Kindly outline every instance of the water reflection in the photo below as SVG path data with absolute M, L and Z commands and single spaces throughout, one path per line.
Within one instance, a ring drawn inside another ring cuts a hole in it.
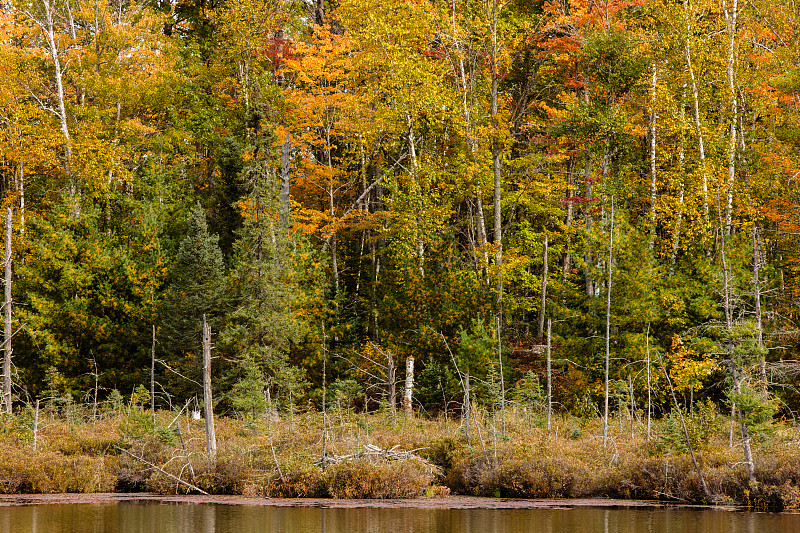
M 735 512 L 719 510 L 695 510 L 675 508 L 633 509 L 588 508 L 560 509 L 455 509 L 282 507 L 180 503 L 123 502 L 107 504 L 36 505 L 13 507 L 0 507 L 0 533 L 166 533 L 189 532 L 216 533 L 418 533 L 599 533 L 753 533 L 760 532 L 779 533 L 800 531 L 800 515 Z

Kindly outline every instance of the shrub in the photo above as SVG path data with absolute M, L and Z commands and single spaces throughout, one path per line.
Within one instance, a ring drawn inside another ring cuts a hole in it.
M 306 461 L 292 460 L 282 467 L 283 479 L 276 473 L 271 474 L 267 482 L 261 484 L 258 491 L 259 495 L 271 497 L 300 498 L 326 497 L 328 494 L 321 468 Z
M 330 466 L 324 475 L 327 491 L 333 498 L 354 499 L 374 498 L 378 499 L 393 498 L 411 498 L 421 496 L 434 479 L 433 469 L 421 460 L 382 461 L 357 460 L 344 462 Z

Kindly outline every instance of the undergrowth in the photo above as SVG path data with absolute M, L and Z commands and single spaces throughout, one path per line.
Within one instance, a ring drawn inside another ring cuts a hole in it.
M 212 458 L 205 453 L 204 421 L 168 412 L 157 412 L 154 423 L 148 413 L 111 412 L 64 416 L 57 412 L 41 413 L 35 450 L 30 416 L 0 416 L 0 493 L 117 492 L 148 491 L 165 494 L 190 493 L 198 489 L 211 494 L 239 494 L 257 497 L 405 498 L 454 494 L 525 498 L 613 497 L 699 503 L 743 504 L 755 509 L 800 510 L 800 452 L 794 428 L 776 423 L 769 438 L 753 444 L 757 485 L 750 484 L 743 465 L 741 447 L 730 446 L 727 426 L 703 409 L 689 423 L 693 447 L 712 497 L 708 499 L 673 418 L 656 422 L 648 439 L 642 424 L 636 423 L 632 432 L 626 419 L 610 425 L 609 443 L 602 445 L 602 420 L 594 418 L 555 417 L 550 434 L 528 416 L 507 410 L 505 435 L 487 412 L 477 412 L 468 443 L 459 419 L 422 419 L 384 413 L 364 415 L 343 412 L 331 417 L 326 428 L 326 469 L 322 468 L 322 417 L 317 413 L 297 413 L 289 419 L 272 417 L 255 420 L 219 417 L 216 424 L 218 453 Z M 380 455 L 357 456 L 368 443 L 382 449 L 413 450 L 416 459 L 396 460 Z

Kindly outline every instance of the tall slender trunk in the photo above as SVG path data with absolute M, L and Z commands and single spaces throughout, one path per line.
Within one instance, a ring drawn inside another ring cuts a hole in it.
M 699 92 L 693 68 L 690 41 L 692 33 L 690 20 L 691 16 L 688 0 L 684 0 L 684 13 L 686 21 L 686 43 L 684 51 L 691 83 L 694 108 L 695 125 L 696 133 L 698 137 L 698 146 L 700 163 L 702 175 L 702 195 L 704 220 L 707 227 L 710 226 L 708 195 L 708 174 L 705 153 L 704 137 L 701 122 L 699 103 Z
M 207 454 L 213 459 L 216 455 L 217 447 L 215 431 L 211 378 L 211 332 L 204 313 L 203 321 L 203 394 L 206 434 Z
M 498 86 L 499 78 L 497 66 L 498 51 L 497 40 L 498 13 L 497 6 L 497 0 L 492 0 L 490 17 L 491 31 L 491 119 L 493 131 L 492 136 L 492 154 L 494 185 L 494 229 L 495 263 L 497 271 L 497 279 L 495 289 L 495 322 L 497 337 L 497 355 L 500 371 L 502 431 L 505 435 L 505 389 L 502 354 L 502 303 L 503 287 L 502 264 L 503 257 L 502 236 L 502 190 L 498 110 Z
M 419 177 L 417 173 L 419 166 L 417 159 L 417 139 L 414 133 L 414 127 L 410 116 L 406 115 L 408 119 L 408 144 L 411 155 L 411 178 L 414 186 L 420 196 L 422 195 L 419 182 Z M 420 218 L 421 213 L 417 213 L 415 220 L 416 224 L 417 254 L 418 263 L 417 268 L 419 272 L 420 278 L 425 279 L 425 241 L 424 237 L 425 233 L 421 227 Z
M 470 374 L 468 370 L 465 375 L 464 386 L 464 399 L 463 403 L 464 405 L 463 409 L 464 423 L 465 435 L 468 446 L 470 443 L 470 426 L 471 410 L 470 393 Z
M 650 180 L 650 198 L 651 202 L 650 211 L 650 235 L 649 246 L 652 251 L 655 237 L 657 189 L 656 188 L 656 134 L 657 120 L 656 101 L 657 79 L 657 71 L 656 64 L 652 63 L 652 76 L 651 95 L 650 158 L 651 173 Z
M 634 393 L 631 374 L 629 372 L 628 377 L 628 381 L 630 397 L 630 433 L 631 441 L 633 441 L 634 435 L 635 408 L 635 402 Z
M 685 157 L 685 142 L 686 120 L 684 103 L 686 86 L 684 83 L 683 90 L 683 97 L 681 100 L 681 135 L 679 147 L 679 168 L 678 170 L 680 178 L 679 191 L 679 199 L 678 210 L 676 214 L 675 228 L 673 234 L 673 238 L 672 249 L 670 255 L 669 277 L 671 278 L 674 274 L 675 267 L 680 241 L 682 226 L 682 220 L 684 211 L 685 193 L 684 165 Z
M 605 353 L 604 404 L 603 431 L 603 446 L 606 447 L 608 434 L 609 396 L 610 366 L 610 329 L 611 307 L 612 274 L 613 254 L 614 218 L 614 199 L 612 195 L 611 202 L 608 265 L 608 279 L 607 288 L 606 311 Z
M 393 415 L 396 411 L 396 366 L 391 352 L 387 351 L 387 388 L 389 409 Z
M 757 340 L 759 351 L 758 369 L 759 375 L 759 387 L 762 395 L 766 396 L 767 390 L 767 381 L 763 337 L 762 313 L 761 298 L 760 273 L 761 256 L 758 236 L 759 230 L 757 224 L 753 224 L 752 231 L 753 261 L 753 276 L 756 324 Z
M 325 153 L 329 176 L 329 184 L 327 192 L 329 201 L 329 213 L 332 222 L 336 220 L 335 195 L 333 180 L 333 172 L 331 150 L 330 130 L 326 128 L 325 135 L 325 143 L 326 141 Z M 331 266 L 335 296 L 339 294 L 339 272 L 337 250 L 338 246 L 338 235 L 335 228 L 334 228 L 330 237 Z
M 62 66 L 58 46 L 55 35 L 54 8 L 50 0 L 42 0 L 44 11 L 44 19 L 40 20 L 29 14 L 30 18 L 36 22 L 44 32 L 48 45 L 50 55 L 54 65 L 54 80 L 56 84 L 57 108 L 57 114 L 59 119 L 61 132 L 64 139 L 64 152 L 66 169 L 71 181 L 70 190 L 73 196 L 77 193 L 75 180 L 72 168 L 72 146 L 65 101 L 65 94 L 63 82 L 64 70 Z
M 547 385 L 546 392 L 547 403 L 546 408 L 546 429 L 549 436 L 551 428 L 552 398 L 552 383 L 551 360 L 551 336 L 552 328 L 551 330 L 552 323 L 551 319 L 548 319 L 547 324 L 547 337 L 546 360 Z
M 562 280 L 564 283 L 571 268 L 571 230 L 573 219 L 573 201 L 572 201 L 574 181 L 575 156 L 571 155 L 568 165 L 567 172 L 567 185 L 566 196 L 567 200 L 565 226 L 566 242 L 562 270 Z
M 727 232 L 724 230 L 721 209 L 719 213 L 720 233 L 720 253 L 723 270 L 723 300 L 726 331 L 730 334 L 733 330 L 733 316 L 730 274 L 726 251 Z M 730 440 L 732 446 L 733 436 L 733 424 L 737 411 L 740 425 L 744 460 L 751 485 L 755 484 L 754 466 L 749 432 L 741 408 L 737 409 L 732 401 L 731 412 L 731 423 Z M 731 352 L 730 365 L 734 389 L 737 394 L 741 394 L 743 377 Z
M 5 412 L 9 414 L 13 413 L 13 404 L 11 386 L 12 338 L 13 332 L 11 320 L 12 320 L 12 208 L 7 208 L 6 227 L 5 250 L 4 315 L 4 343 L 3 350 L 4 354 L 3 365 L 3 403 L 5 407 Z
M 541 297 L 537 336 L 538 338 L 542 338 L 544 332 L 544 328 L 546 309 L 546 304 L 548 277 L 548 236 L 545 232 L 543 244 L 543 264 L 541 288 Z
M 20 209 L 20 215 L 19 230 L 18 230 L 21 235 L 24 234 L 25 228 L 25 167 L 24 162 L 20 162 L 19 167 L 19 191 L 20 197 L 19 201 Z
M 322 446 L 321 469 L 324 474 L 327 464 L 327 406 L 326 402 L 327 394 L 327 377 L 326 373 L 327 369 L 327 341 L 324 320 L 322 323 L 322 364 L 322 425 Z
M 652 414 L 651 402 L 652 398 L 651 394 L 651 364 L 649 344 L 649 338 L 650 324 L 649 321 L 647 325 L 646 342 L 646 357 L 647 393 L 647 440 L 649 440 L 651 436 L 651 412 Z
M 728 40 L 728 51 L 726 68 L 731 110 L 728 153 L 728 175 L 725 214 L 725 230 L 726 234 L 731 234 L 732 209 L 736 170 L 735 166 L 737 146 L 738 101 L 736 92 L 735 69 L 735 39 L 737 31 L 738 0 L 732 0 L 732 10 L 729 11 L 727 1 L 723 0 L 723 8 L 725 15 Z
M 489 284 L 489 272 L 488 268 L 489 264 L 489 256 L 488 241 L 484 211 L 482 196 L 482 189 L 479 185 L 476 189 L 476 201 L 477 231 L 478 243 L 482 253 L 483 259 L 482 268 L 483 276 L 487 285 Z
M 586 205 L 585 209 L 585 224 L 587 233 L 591 233 L 593 226 L 593 218 L 589 202 L 592 200 L 593 191 L 592 190 L 591 165 L 591 149 L 587 147 L 585 158 L 584 181 Z M 594 296 L 594 283 L 591 272 L 592 256 L 591 250 L 587 250 L 585 257 L 586 267 L 585 280 L 586 296 Z M 584 102 L 588 105 L 589 101 L 588 82 L 584 89 Z
M 287 133 L 285 142 L 281 146 L 280 190 L 280 221 L 282 229 L 288 226 L 290 216 L 290 190 L 291 186 L 290 171 L 291 142 Z
M 451 31 L 456 55 L 453 61 L 453 73 L 458 82 L 460 94 L 462 117 L 464 121 L 465 135 L 471 156 L 474 156 L 476 149 L 476 141 L 472 133 L 473 128 L 471 120 L 472 116 L 470 108 L 470 97 L 473 88 L 467 76 L 467 70 L 465 66 L 463 45 L 459 36 L 459 31 L 456 21 L 456 0 L 451 0 Z M 483 258 L 482 263 L 478 258 L 476 252 L 476 262 L 481 264 L 480 269 L 487 285 L 489 284 L 489 257 L 488 242 L 483 203 L 483 194 L 481 184 L 477 183 L 475 192 L 477 225 L 476 232 L 478 247 Z
M 151 361 L 150 384 L 151 418 L 154 428 L 155 426 L 155 357 L 156 333 L 155 324 L 152 328 Z

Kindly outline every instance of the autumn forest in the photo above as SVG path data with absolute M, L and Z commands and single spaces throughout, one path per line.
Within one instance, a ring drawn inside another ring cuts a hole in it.
M 274 403 L 284 409 L 315 410 L 334 401 L 360 412 L 400 408 L 407 372 L 413 371 L 412 410 L 425 416 L 462 412 L 471 400 L 492 411 L 541 397 L 548 386 L 555 412 L 609 414 L 628 404 L 657 418 L 710 403 L 743 423 L 794 418 L 800 402 L 800 56 L 800 11 L 786 0 L 306 0 L 9 0 L 0 10 L 0 186 L 4 238 L 4 410 L 18 409 L 38 399 L 67 397 L 90 403 L 152 390 L 156 407 L 166 409 L 201 395 L 203 321 L 210 328 L 216 410 L 229 414 L 254 412 Z

